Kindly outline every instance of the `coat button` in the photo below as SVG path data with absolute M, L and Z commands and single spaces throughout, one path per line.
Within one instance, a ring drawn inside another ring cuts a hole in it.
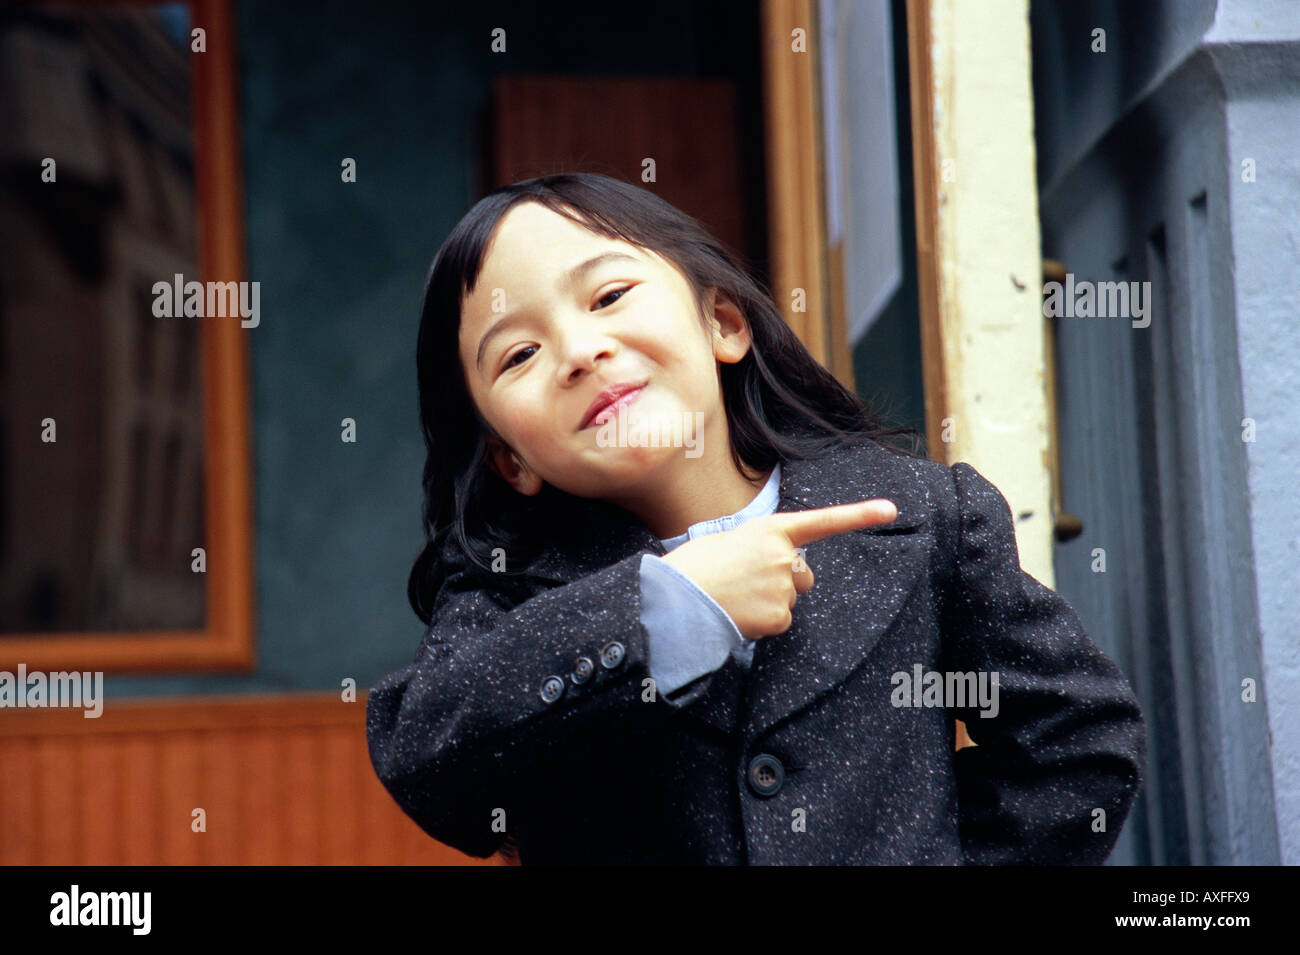
M 540 690 L 540 695 L 543 701 L 549 704 L 553 703 L 561 697 L 564 691 L 565 686 L 564 682 L 559 676 L 551 675 L 546 678 L 541 685 Z
M 783 765 L 776 757 L 769 754 L 759 754 L 752 759 L 748 767 L 747 782 L 755 794 L 765 798 L 773 796 L 781 789 L 785 775 Z
M 602 666 L 608 669 L 612 669 L 618 666 L 623 661 L 625 654 L 625 648 L 619 641 L 611 641 L 602 648 L 600 652 L 600 659 Z
M 592 660 L 586 656 L 582 656 L 575 661 L 575 665 L 570 677 L 574 684 L 579 685 L 584 684 L 590 680 L 594 672 L 594 664 Z

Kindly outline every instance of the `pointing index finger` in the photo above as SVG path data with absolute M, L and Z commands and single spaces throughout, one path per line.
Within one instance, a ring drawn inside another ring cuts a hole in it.
M 778 528 L 784 532 L 796 547 L 837 534 L 890 522 L 896 519 L 898 514 L 896 506 L 888 499 L 872 499 L 847 504 L 796 512 L 785 512 L 773 515 Z

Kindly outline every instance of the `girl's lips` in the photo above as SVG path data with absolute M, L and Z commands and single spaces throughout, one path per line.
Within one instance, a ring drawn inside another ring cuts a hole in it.
M 643 385 L 624 394 L 614 401 L 600 410 L 588 424 L 587 428 L 595 427 L 601 425 L 612 418 L 621 410 L 637 400 L 646 387 Z

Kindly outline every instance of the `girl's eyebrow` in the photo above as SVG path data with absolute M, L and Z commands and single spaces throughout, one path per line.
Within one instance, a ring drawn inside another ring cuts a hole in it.
M 564 275 L 556 285 L 560 291 L 572 289 L 590 272 L 609 261 L 624 260 L 639 264 L 640 260 L 624 252 L 615 252 L 611 251 L 593 257 L 575 266 Z M 511 311 L 492 325 L 483 335 L 478 346 L 476 361 L 476 368 L 480 370 L 487 346 L 495 336 L 506 331 L 520 320 L 519 313 Z

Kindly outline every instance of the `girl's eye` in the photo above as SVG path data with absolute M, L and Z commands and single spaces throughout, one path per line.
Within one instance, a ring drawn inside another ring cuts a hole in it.
M 502 367 L 503 371 L 507 370 L 516 365 L 518 359 L 526 354 L 536 350 L 537 346 L 527 346 L 513 354 L 505 363 Z M 630 287 L 613 290 L 597 301 L 598 306 L 616 295 L 620 297 L 631 289 Z
M 536 349 L 536 346 L 526 346 L 525 348 L 521 349 L 509 358 L 503 367 L 503 370 L 508 369 L 514 366 L 518 358 L 528 352 Z
M 598 300 L 597 304 L 599 305 L 607 300 L 612 296 L 617 294 L 621 296 L 630 290 L 631 286 L 626 288 L 616 289 L 610 292 L 605 296 Z

